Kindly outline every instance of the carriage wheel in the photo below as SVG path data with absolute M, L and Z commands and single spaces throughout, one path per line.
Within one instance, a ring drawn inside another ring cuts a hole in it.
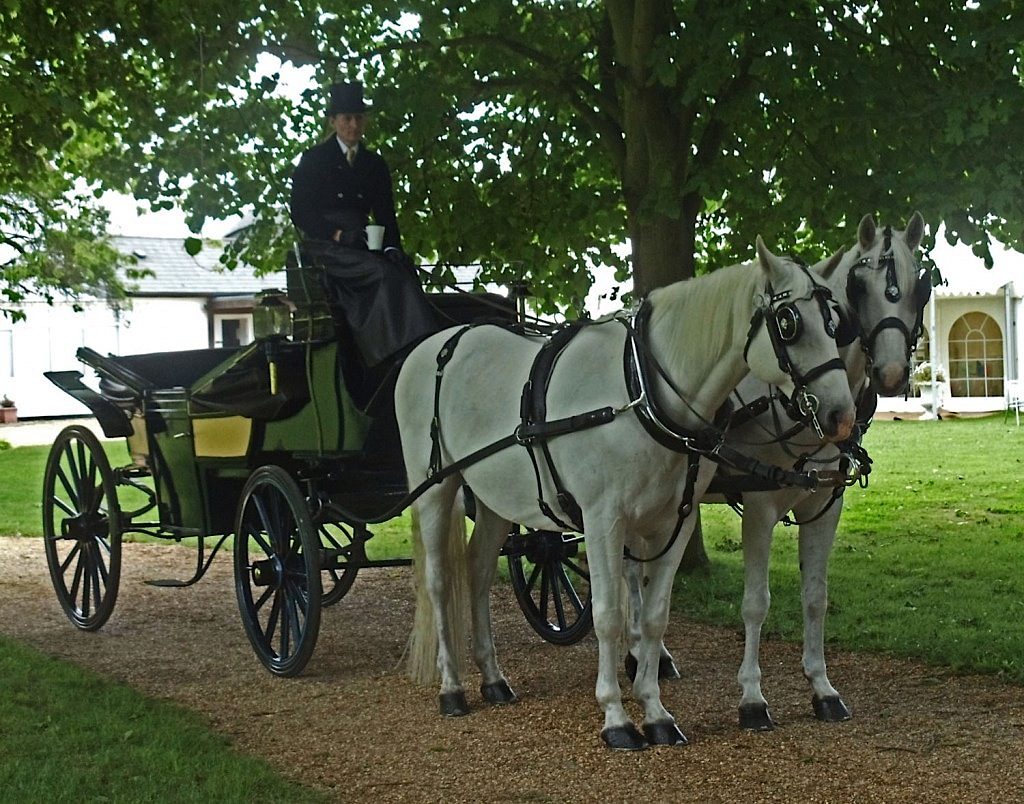
M 322 605 L 326 607 L 335 604 L 345 596 L 352 586 L 359 568 L 365 563 L 365 552 L 363 540 L 355 538 L 345 525 L 322 524 L 318 528 L 321 546 L 325 553 L 325 566 L 322 572 Z
M 529 624 L 544 640 L 557 645 L 570 645 L 582 639 L 592 627 L 592 614 L 589 570 L 583 549 L 583 535 L 533 530 L 522 535 L 517 527 L 510 535 L 506 550 L 513 590 Z
M 319 560 L 319 538 L 311 523 L 305 499 L 291 476 L 279 466 L 264 466 L 253 472 L 243 489 L 236 520 L 234 548 L 235 587 L 243 625 L 258 658 L 270 672 L 280 676 L 293 676 L 301 672 L 311 656 L 318 636 L 321 608 L 321 584 Z
M 59 433 L 48 455 L 44 474 L 42 503 L 44 542 L 50 577 L 62 608 L 75 626 L 86 631 L 97 630 L 106 622 L 113 610 L 119 589 L 122 527 L 115 478 L 101 443 L 87 427 L 75 425 L 66 428 Z

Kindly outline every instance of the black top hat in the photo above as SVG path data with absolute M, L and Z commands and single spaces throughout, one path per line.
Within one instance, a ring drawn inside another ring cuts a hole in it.
M 359 82 L 333 83 L 330 88 L 330 100 L 327 115 L 362 113 L 370 110 L 371 106 L 363 100 L 363 85 Z

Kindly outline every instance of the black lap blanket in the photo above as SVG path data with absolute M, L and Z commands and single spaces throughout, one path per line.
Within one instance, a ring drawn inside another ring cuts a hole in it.
M 367 367 L 374 367 L 398 352 L 441 329 L 442 325 L 434 308 L 429 302 L 414 273 L 374 252 L 341 246 L 324 241 L 306 241 L 304 250 L 310 259 L 322 266 L 326 294 L 335 313 L 343 318 Z

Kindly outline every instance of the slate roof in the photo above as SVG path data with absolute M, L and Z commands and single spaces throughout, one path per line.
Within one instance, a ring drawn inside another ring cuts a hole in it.
M 241 265 L 230 271 L 218 262 L 223 246 L 217 241 L 206 241 L 202 250 L 195 256 L 189 255 L 184 247 L 184 238 L 168 238 L 115 236 L 111 240 L 120 253 L 137 257 L 136 268 L 152 271 L 154 275 L 128 281 L 132 296 L 248 296 L 270 287 L 286 287 L 285 271 L 256 276 L 251 266 Z

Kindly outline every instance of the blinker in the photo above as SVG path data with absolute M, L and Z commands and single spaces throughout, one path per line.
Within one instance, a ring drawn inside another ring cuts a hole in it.
M 802 323 L 799 311 L 793 304 L 785 304 L 778 309 L 775 314 L 778 327 L 779 334 L 782 341 L 787 344 L 793 344 L 799 337 L 802 330 Z

